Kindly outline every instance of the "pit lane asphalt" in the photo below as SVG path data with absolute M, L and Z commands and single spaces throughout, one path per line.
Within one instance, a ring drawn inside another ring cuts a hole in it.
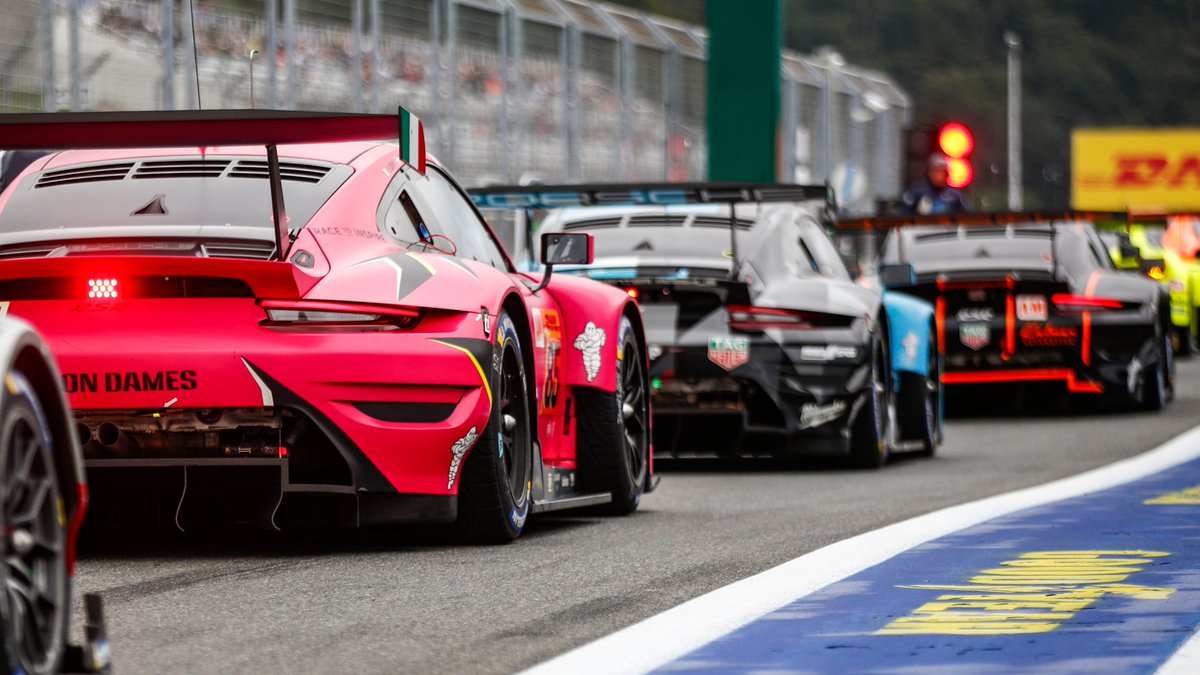
M 429 532 L 281 534 L 236 530 L 204 535 L 145 534 L 135 539 L 94 530 L 81 555 L 75 593 L 98 592 L 104 596 L 115 673 L 210 672 L 496 673 L 517 671 L 712 590 L 847 537 L 932 510 L 1064 477 L 1143 452 L 1200 423 L 1200 359 L 1179 362 L 1177 398 L 1164 413 L 1018 413 L 950 419 L 946 442 L 934 460 L 900 460 L 878 471 L 856 471 L 828 465 L 782 467 L 760 462 L 718 463 L 703 461 L 666 466 L 659 490 L 646 497 L 639 512 L 621 519 L 576 515 L 533 518 L 521 539 L 509 546 L 474 547 L 451 544 Z

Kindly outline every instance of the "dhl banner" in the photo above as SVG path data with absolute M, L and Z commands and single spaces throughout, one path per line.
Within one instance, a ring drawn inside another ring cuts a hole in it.
M 1072 208 L 1082 210 L 1162 209 L 1168 211 L 1200 211 L 1200 128 L 1170 128 L 1166 129 L 1076 129 L 1072 135 Z

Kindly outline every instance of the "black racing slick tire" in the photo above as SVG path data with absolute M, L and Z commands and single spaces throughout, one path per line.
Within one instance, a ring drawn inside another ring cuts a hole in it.
M 921 448 L 912 454 L 920 456 L 933 456 L 940 439 L 940 380 L 939 357 L 936 344 L 932 342 L 929 346 L 928 364 L 925 376 L 909 372 L 900 373 L 900 382 L 897 405 L 899 420 L 902 430 L 902 438 L 906 441 L 919 441 Z
M 1142 377 L 1140 402 L 1143 409 L 1152 411 L 1161 410 L 1172 397 L 1173 393 L 1174 365 L 1174 357 L 1173 342 L 1170 330 L 1165 327 L 1156 338 L 1156 362 L 1153 368 L 1145 368 Z
M 517 538 L 523 530 L 531 507 L 532 453 L 532 419 L 520 339 L 508 312 L 502 311 L 497 318 L 491 383 L 492 411 L 488 425 L 465 460 L 459 485 L 457 526 L 462 537 L 470 543 L 492 544 L 507 543 Z M 466 439 L 476 430 L 472 427 Z
M 637 509 L 645 487 L 649 462 L 650 422 L 648 376 L 631 321 L 624 316 L 620 322 L 616 375 L 616 387 L 614 392 L 591 389 L 581 390 L 578 395 L 579 439 L 577 458 L 577 483 L 582 494 L 610 492 L 613 500 L 601 509 L 613 515 L 625 515 Z
M 10 672 L 23 672 L 33 675 L 60 672 L 65 651 L 70 612 L 69 579 L 66 558 L 67 526 L 60 479 L 56 468 L 52 438 L 43 407 L 29 382 L 18 372 L 5 375 L 5 401 L 0 415 L 0 484 L 4 534 L 4 564 L 0 566 L 4 590 L 3 652 Z
M 888 399 L 889 395 L 886 351 L 883 342 L 883 337 L 873 340 L 865 401 L 852 424 L 850 440 L 850 463 L 861 468 L 876 468 L 884 465 L 888 459 L 889 451 L 887 442 L 888 434 Z

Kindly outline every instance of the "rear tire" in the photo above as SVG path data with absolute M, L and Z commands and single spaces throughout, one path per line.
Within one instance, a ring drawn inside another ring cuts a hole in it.
M 1156 356 L 1156 363 L 1154 367 L 1145 371 L 1142 376 L 1141 391 L 1141 407 L 1146 410 L 1161 410 L 1173 396 L 1174 361 L 1173 356 L 1173 343 L 1170 330 L 1164 329 L 1157 339 Z
M 887 375 L 887 360 L 882 336 L 874 341 L 871 348 L 870 373 L 868 377 L 866 401 L 852 424 L 850 442 L 850 461 L 855 466 L 863 468 L 879 468 L 888 460 L 887 433 L 887 417 L 889 389 Z
M 612 515 L 624 515 L 637 510 L 646 483 L 649 456 L 650 420 L 647 372 L 632 325 L 627 317 L 621 319 L 616 391 L 612 392 L 590 389 L 581 390 L 578 395 L 579 439 L 577 462 L 578 485 L 582 493 L 612 493 L 612 501 L 602 509 Z
M 940 377 L 938 351 L 931 331 L 927 369 L 927 374 L 922 376 L 915 373 L 900 373 L 900 387 L 897 405 L 903 434 L 902 438 L 907 441 L 920 441 L 922 448 L 912 454 L 919 456 L 932 456 L 936 451 L 940 435 L 939 423 L 940 419 Z
M 457 526 L 464 539 L 473 543 L 500 544 L 515 540 L 522 533 L 531 505 L 532 454 L 532 429 L 530 405 L 520 341 L 512 321 L 505 310 L 497 318 L 497 343 L 492 346 L 499 352 L 499 358 L 493 358 L 492 391 L 492 413 L 485 431 L 465 460 L 459 485 Z
M 66 564 L 66 529 L 60 482 L 54 461 L 52 438 L 42 406 L 28 381 L 17 371 L 4 378 L 8 394 L 0 414 L 0 470 L 5 545 L 5 556 L 0 568 L 3 579 L 5 619 L 3 628 L 4 652 L 10 671 L 37 674 L 58 672 L 61 667 L 67 638 L 69 603 L 69 580 Z

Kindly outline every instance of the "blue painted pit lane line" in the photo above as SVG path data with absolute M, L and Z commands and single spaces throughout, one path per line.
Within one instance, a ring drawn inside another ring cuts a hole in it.
M 1084 673 L 1200 673 L 1200 637 L 1192 637 L 1200 623 L 1200 427 L 1146 454 L 1071 478 L 938 511 L 839 542 L 693 600 L 531 669 L 528 673 L 642 673 L 650 671 L 936 673 L 1023 672 Z

